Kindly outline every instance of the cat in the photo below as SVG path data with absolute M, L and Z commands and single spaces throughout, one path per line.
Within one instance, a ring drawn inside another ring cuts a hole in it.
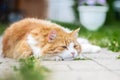
M 36 58 L 43 57 L 43 58 L 50 57 L 50 59 L 55 60 L 64 60 L 66 58 L 73 58 L 77 57 L 80 53 L 81 51 L 81 47 L 79 43 L 77 42 L 78 34 L 79 31 L 81 29 L 79 28 L 73 31 L 70 31 L 55 23 L 49 22 L 51 21 L 37 19 L 35 18 L 26 18 L 22 20 L 21 20 L 10 25 L 5 31 L 3 37 L 3 56 L 15 59 L 25 58 L 32 55 Z

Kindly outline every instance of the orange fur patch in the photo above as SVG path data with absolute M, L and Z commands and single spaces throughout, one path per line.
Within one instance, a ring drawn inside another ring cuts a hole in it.
M 75 31 L 74 31 L 70 33 L 67 32 L 61 28 L 62 27 L 54 23 L 52 23 L 48 21 L 42 20 L 31 18 L 26 18 L 28 19 L 24 19 L 20 21 L 14 23 L 7 28 L 4 34 L 3 41 L 3 54 L 5 57 L 16 58 L 14 59 L 24 58 L 29 56 L 33 54 L 31 49 L 29 45 L 28 45 L 26 40 L 28 35 L 31 34 L 35 39 L 35 40 L 39 42 L 36 46 L 40 47 L 42 49 L 40 54 L 44 55 L 43 56 L 48 54 L 52 55 L 62 52 L 65 48 L 62 46 L 67 46 L 71 43 L 69 42 L 74 42 L 75 46 L 75 49 L 80 53 L 81 48 L 76 39 L 77 39 L 77 37 L 73 35 L 76 34 Z M 52 35 L 51 39 L 52 37 L 52 42 L 49 42 L 49 35 L 51 35 L 51 30 L 52 31 L 55 31 L 55 33 L 52 33 L 53 34 L 57 35 L 55 36 Z

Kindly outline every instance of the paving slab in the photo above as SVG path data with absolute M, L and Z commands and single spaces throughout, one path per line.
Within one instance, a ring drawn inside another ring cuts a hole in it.
M 55 68 L 51 68 L 52 72 L 51 79 L 54 80 L 120 80 L 120 75 L 119 75 L 115 73 L 119 73 L 117 69 L 116 71 L 118 72 L 114 72 L 105 68 L 103 65 L 100 65 L 94 61 L 90 60 L 80 60 L 78 61 L 58 61 L 60 62 L 54 61 L 45 61 L 41 62 L 41 64 L 47 67 L 47 66 L 51 65 Z M 110 60 L 109 62 L 106 63 L 109 64 Z M 115 63 L 117 64 L 120 62 L 116 63 L 118 62 Z M 117 67 L 118 69 L 118 66 Z M 62 68 L 64 69 L 61 69 Z M 66 69 L 68 70 L 65 70 Z
M 120 60 L 96 60 L 96 62 L 100 64 L 102 66 L 104 66 L 111 70 L 120 70 Z
M 0 57 L 0 78 L 4 78 L 5 76 L 9 76 L 10 74 L 14 74 L 14 68 L 12 67 L 19 65 L 15 60 L 7 58 L 4 58 Z
M 95 71 L 97 72 L 93 71 L 89 71 L 87 72 L 81 71 L 77 72 L 79 71 L 75 72 L 77 71 L 71 71 L 69 72 L 55 72 L 51 75 L 51 79 L 54 80 L 120 80 L 120 77 L 111 73 L 107 71 Z
M 48 67 L 48 68 L 53 70 L 54 71 L 92 71 L 103 70 L 105 69 L 96 63 L 92 61 L 88 60 L 83 60 L 85 61 L 62 61 L 57 63 L 55 60 L 54 62 L 52 61 L 53 62 L 47 61 L 48 62 L 44 61 L 43 60 L 42 65 Z

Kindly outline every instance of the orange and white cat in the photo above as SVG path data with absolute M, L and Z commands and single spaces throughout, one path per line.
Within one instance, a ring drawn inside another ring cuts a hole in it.
M 53 60 L 64 60 L 66 58 L 72 58 L 77 57 L 81 50 L 81 46 L 80 45 L 77 41 L 77 40 L 79 29 L 77 29 L 73 31 L 69 31 L 66 29 L 65 29 L 59 25 L 56 24 L 45 20 L 41 20 L 33 18 L 27 18 L 20 21 L 14 23 L 9 27 L 6 30 L 3 37 L 3 56 L 6 57 L 12 58 L 16 59 L 25 58 L 32 55 L 37 58 L 40 57 L 42 57 L 51 56 Z

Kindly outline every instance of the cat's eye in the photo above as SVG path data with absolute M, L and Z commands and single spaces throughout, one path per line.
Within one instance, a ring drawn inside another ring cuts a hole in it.
M 61 46 L 62 48 L 67 49 L 67 47 L 65 46 Z
M 74 48 L 77 48 L 78 46 L 79 45 L 74 45 Z

